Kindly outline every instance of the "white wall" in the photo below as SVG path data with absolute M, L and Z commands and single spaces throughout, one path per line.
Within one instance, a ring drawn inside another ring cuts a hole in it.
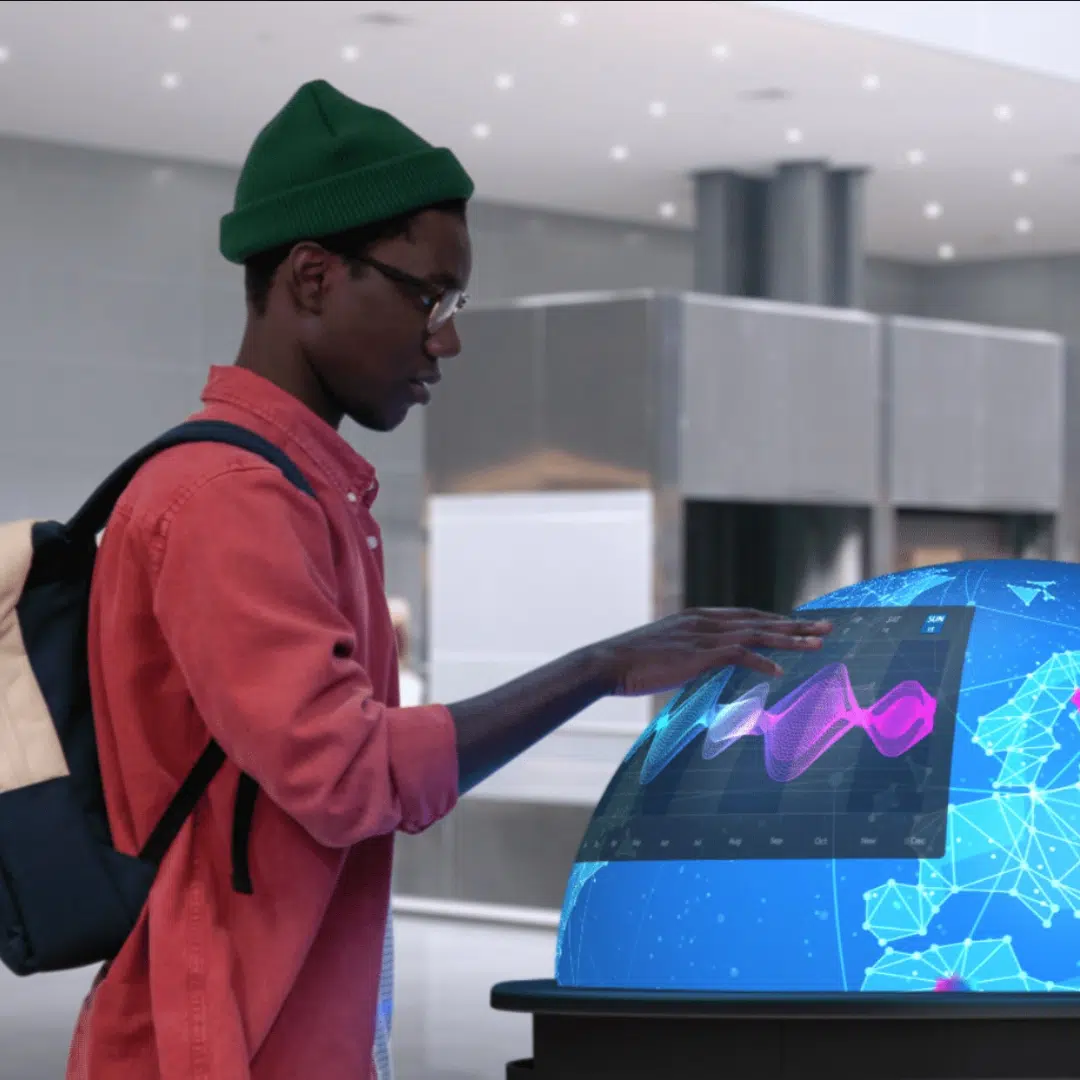
M 1075 47 L 1080 21 L 1078 5 L 1057 0 L 1025 0 L 1021 2 L 1001 2 L 994 0 L 932 0 L 923 3 L 908 0 L 849 0 L 845 2 L 762 2 L 757 5 L 944 50 L 974 56 L 993 63 L 1018 67 L 1050 76 L 1074 79 L 1080 76 L 1080 64 Z
M 450 703 L 488 690 L 579 647 L 643 624 L 655 618 L 654 517 L 652 493 L 645 491 L 434 496 L 429 502 L 428 552 L 430 697 Z M 478 797 L 595 804 L 623 755 L 651 718 L 652 699 L 605 698 L 477 789 Z

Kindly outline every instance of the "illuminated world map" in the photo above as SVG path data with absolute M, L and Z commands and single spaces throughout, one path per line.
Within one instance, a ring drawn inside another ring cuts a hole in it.
M 1080 989 L 1080 567 L 1048 562 L 986 561 L 907 571 L 842 589 L 807 606 L 813 609 L 969 607 L 974 609 L 956 705 L 943 856 L 931 858 L 701 858 L 583 859 L 574 867 L 567 887 L 557 948 L 556 979 L 565 986 L 726 991 L 1068 991 Z M 731 743 L 732 719 L 716 734 L 715 710 L 677 731 L 668 709 L 656 718 L 626 758 L 652 762 L 649 779 L 681 752 L 699 769 Z M 763 697 L 750 701 L 754 716 L 766 716 Z

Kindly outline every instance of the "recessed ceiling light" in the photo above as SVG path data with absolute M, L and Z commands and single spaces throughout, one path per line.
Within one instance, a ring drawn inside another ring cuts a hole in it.
M 669 201 L 660 203 L 658 208 L 658 212 L 661 218 L 670 219 L 676 215 L 677 209 L 675 203 Z
M 5 63 L 10 59 L 11 54 L 9 48 L 5 46 L 0 46 L 0 64 Z
M 667 113 L 667 108 L 665 103 L 660 101 L 654 101 L 649 104 L 648 109 L 649 115 L 654 118 L 663 118 Z
M 1030 233 L 1033 227 L 1033 223 L 1031 219 L 1027 217 L 1020 217 L 1015 221 L 1014 226 L 1017 233 L 1024 234 Z
M 181 78 L 179 74 L 170 72 L 164 74 L 161 78 L 161 84 L 164 89 L 169 90 L 175 90 L 181 85 Z
M 497 89 L 505 91 L 513 88 L 514 84 L 514 80 L 513 75 L 506 73 L 499 73 L 495 79 L 495 85 Z
M 178 13 L 171 16 L 169 20 L 169 26 L 171 30 L 178 32 L 186 31 L 190 26 L 190 19 L 186 14 Z
M 789 128 L 785 133 L 785 138 L 788 143 L 795 144 L 801 143 L 803 140 L 803 134 L 801 130 L 797 128 Z
M 387 11 L 371 11 L 359 14 L 356 18 L 356 22 L 360 24 L 385 29 L 393 29 L 408 25 L 411 21 L 410 17 L 399 12 Z
M 932 220 L 940 218 L 943 213 L 943 206 L 938 202 L 929 202 L 924 207 L 924 216 Z
M 573 10 L 564 10 L 560 15 L 560 23 L 565 27 L 573 27 L 579 24 L 580 18 L 577 12 Z
M 619 162 L 625 161 L 629 157 L 629 152 L 627 147 L 623 145 L 616 145 L 611 148 L 610 155 L 613 160 Z
M 944 261 L 949 261 L 955 258 L 956 252 L 954 246 L 948 243 L 942 243 L 938 249 L 938 258 Z
M 492 131 L 489 124 L 481 122 L 473 125 L 472 130 L 473 136 L 478 139 L 485 139 L 489 137 Z
M 791 98 L 791 91 L 778 87 L 764 87 L 744 92 L 739 95 L 742 99 L 755 103 L 770 104 L 785 101 Z
M 350 63 L 355 62 L 360 58 L 361 53 L 358 46 L 350 44 L 343 47 L 341 51 L 341 56 L 343 60 Z
M 1022 186 L 1027 184 L 1029 179 L 1029 175 L 1024 169 L 1014 169 L 1010 177 L 1012 183 L 1017 186 Z
M 919 149 L 910 149 L 906 155 L 906 159 L 909 165 L 914 166 L 920 166 L 925 163 L 926 158 L 924 152 Z
M 730 54 L 730 49 L 726 44 L 720 43 L 716 43 L 711 48 L 710 52 L 712 57 L 717 60 L 725 60 L 729 58 Z
M 1011 106 L 1004 104 L 994 107 L 994 117 L 1001 122 L 1007 122 L 1013 119 L 1013 110 Z
M 881 88 L 881 79 L 875 74 L 868 74 L 863 77 L 862 84 L 864 90 L 871 91 L 875 91 Z

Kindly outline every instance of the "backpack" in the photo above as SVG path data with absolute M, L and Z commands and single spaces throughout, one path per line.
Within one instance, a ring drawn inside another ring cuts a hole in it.
M 43 521 L 0 524 L 0 961 L 17 975 L 72 969 L 113 959 L 135 926 L 162 858 L 224 761 L 224 753 L 213 740 L 197 760 L 137 857 L 119 853 L 112 844 L 99 768 L 89 682 L 87 638 L 90 590 L 99 536 L 123 491 L 143 464 L 165 449 L 192 442 L 220 442 L 255 453 L 277 466 L 291 483 L 311 497 L 315 494 L 298 468 L 279 448 L 246 429 L 221 421 L 199 420 L 178 425 L 133 455 L 105 480 L 69 522 Z M 232 836 L 233 889 L 242 893 L 252 892 L 246 848 L 257 786 L 244 774 L 237 789 Z

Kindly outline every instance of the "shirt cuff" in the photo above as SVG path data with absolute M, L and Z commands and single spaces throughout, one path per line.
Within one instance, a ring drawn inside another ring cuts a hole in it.
M 448 814 L 456 805 L 459 793 L 459 772 L 456 730 L 450 710 L 442 705 L 427 705 L 417 707 L 388 709 L 386 715 L 391 767 L 401 810 L 401 831 L 410 834 L 420 833 Z

